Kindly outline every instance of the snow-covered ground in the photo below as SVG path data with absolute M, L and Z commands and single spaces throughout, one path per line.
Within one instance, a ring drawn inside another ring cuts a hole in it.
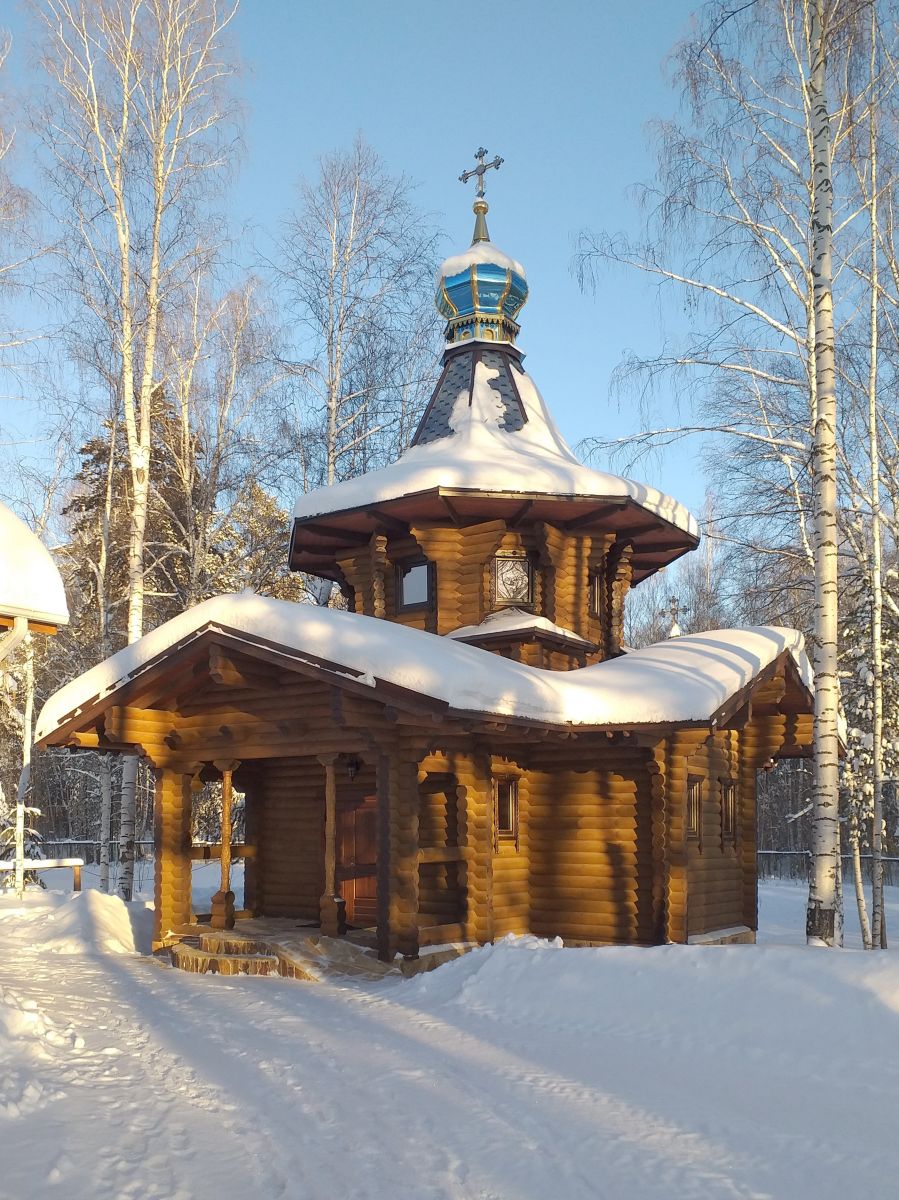
M 178 973 L 133 952 L 147 940 L 149 910 L 88 891 L 74 899 L 56 891 L 0 898 L 0 1193 L 1 1200 L 139 1200 L 229 1200 L 244 1196 L 370 1200 L 676 1200 L 744 1197 L 807 1200 L 891 1194 L 899 1177 L 899 1145 L 893 1128 L 899 1104 L 899 955 L 810 950 L 801 945 L 804 896 L 799 886 L 762 885 L 763 946 L 569 950 L 532 939 L 508 940 L 409 981 L 306 985 L 282 979 L 201 977 Z M 899 936 L 899 894 L 890 896 L 891 927 Z

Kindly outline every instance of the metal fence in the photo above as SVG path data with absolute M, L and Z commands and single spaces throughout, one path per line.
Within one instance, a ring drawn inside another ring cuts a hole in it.
M 779 879 L 808 881 L 810 873 L 811 855 L 809 851 L 759 850 L 758 855 L 758 876 L 763 879 Z M 884 884 L 890 886 L 899 886 L 899 858 L 883 856 Z M 871 854 L 862 853 L 861 858 L 862 873 L 866 883 L 871 881 Z M 843 878 L 849 878 L 852 871 L 852 859 L 850 855 L 842 855 Z

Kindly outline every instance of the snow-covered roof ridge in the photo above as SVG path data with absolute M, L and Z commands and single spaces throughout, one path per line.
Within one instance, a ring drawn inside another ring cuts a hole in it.
M 8 617 L 25 617 L 33 621 L 56 626 L 67 624 L 69 617 L 64 587 L 58 568 L 49 551 L 27 525 L 9 508 L 0 501 L 0 615 Z
M 480 624 L 463 626 L 449 632 L 445 636 L 463 641 L 485 636 L 506 633 L 525 632 L 533 630 L 551 634 L 560 639 L 582 646 L 593 646 L 592 642 L 572 631 L 554 623 L 547 618 L 513 606 L 488 614 Z
M 492 264 L 507 270 L 512 270 L 526 280 L 525 270 L 521 263 L 512 258 L 491 241 L 480 241 L 472 244 L 467 250 L 447 258 L 440 266 L 437 273 L 438 285 L 444 279 L 460 274 L 473 265 Z
M 249 641 L 256 638 L 280 645 L 286 654 L 308 654 L 332 664 L 335 676 L 350 674 L 358 682 L 393 684 L 464 712 L 521 718 L 565 726 L 630 726 L 711 721 L 720 708 L 785 651 L 793 656 L 808 687 L 812 678 L 799 631 L 774 627 L 722 630 L 690 635 L 634 651 L 623 657 L 566 672 L 554 672 L 513 662 L 466 643 L 371 617 L 243 593 L 212 598 L 170 620 L 60 689 L 45 703 L 37 723 L 36 739 L 46 738 L 65 718 L 82 707 L 109 696 L 170 648 L 212 628 Z
M 529 374 L 514 366 L 516 388 L 527 419 L 518 430 L 503 429 L 504 410 L 497 390 L 490 385 L 500 370 L 477 360 L 471 386 L 461 388 L 450 418 L 448 435 L 408 448 L 393 465 L 301 496 L 295 506 L 294 517 L 299 520 L 356 509 L 441 488 L 492 493 L 603 497 L 629 499 L 693 537 L 700 536 L 697 522 L 682 504 L 652 487 L 585 466 L 576 457 L 556 425 L 543 398 Z

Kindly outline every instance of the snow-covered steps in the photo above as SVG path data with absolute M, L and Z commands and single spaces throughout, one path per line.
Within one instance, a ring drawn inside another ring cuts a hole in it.
M 279 960 L 276 955 L 244 948 L 239 951 L 227 952 L 181 942 L 171 947 L 171 962 L 176 968 L 196 973 L 213 973 L 225 975 L 277 975 L 281 973 Z
M 211 930 L 182 935 L 170 948 L 171 963 L 176 968 L 197 973 L 215 973 L 225 975 L 274 975 L 315 983 L 329 976 L 375 979 L 397 972 L 397 967 L 380 962 L 372 949 L 343 938 L 329 938 L 307 928 L 285 928 L 283 924 L 261 920 L 242 923 L 254 927 L 245 932 L 239 929 L 225 932 Z

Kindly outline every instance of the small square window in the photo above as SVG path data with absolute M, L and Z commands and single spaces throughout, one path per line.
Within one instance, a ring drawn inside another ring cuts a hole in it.
M 533 574 L 532 565 L 528 559 L 522 556 L 500 555 L 494 559 L 494 592 L 496 606 L 529 606 L 533 604 Z
M 513 778 L 502 777 L 494 779 L 494 806 L 496 835 L 498 839 L 518 839 L 519 820 L 518 781 Z
M 721 781 L 721 823 L 722 841 L 735 842 L 737 829 L 737 804 L 736 787 L 734 783 L 729 781 Z
M 398 606 L 399 610 L 421 609 L 430 607 L 432 591 L 431 564 L 424 560 L 397 565 L 397 582 Z
M 686 834 L 689 839 L 700 839 L 703 791 L 703 781 L 701 777 L 692 776 L 688 777 L 687 790 L 686 817 Z

